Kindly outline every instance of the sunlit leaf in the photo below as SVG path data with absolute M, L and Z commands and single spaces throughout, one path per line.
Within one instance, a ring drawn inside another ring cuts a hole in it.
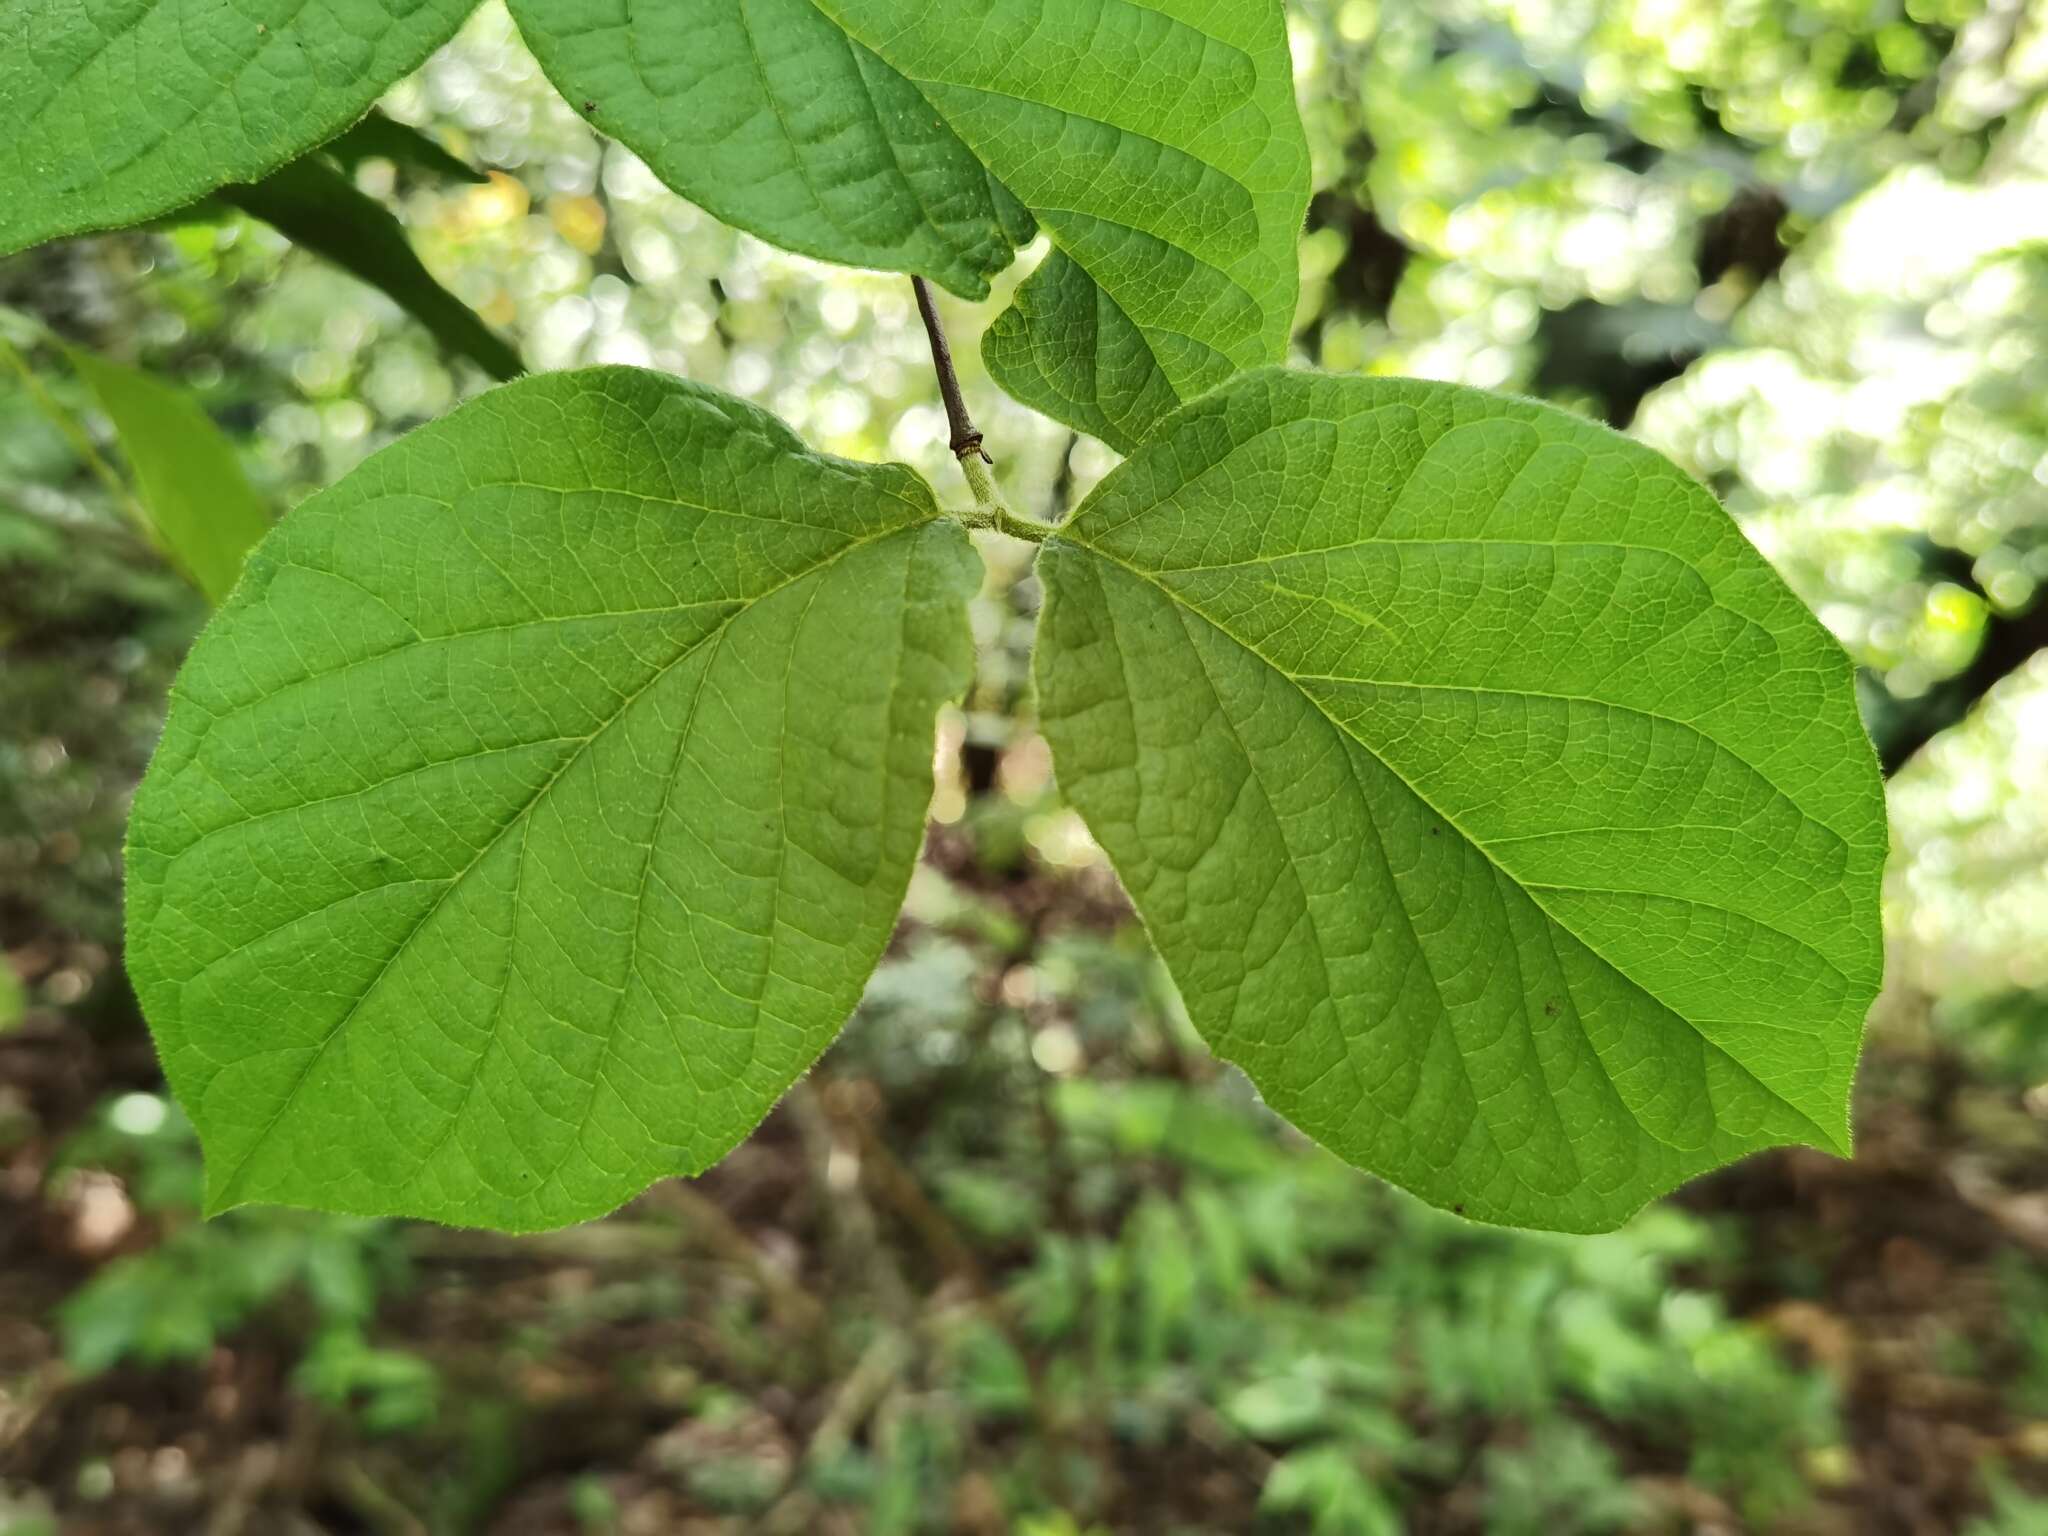
M 258 1200 L 529 1230 L 598 1215 L 664 1175 L 704 1169 L 740 1140 L 840 1029 L 890 933 L 920 844 L 931 790 L 934 710 L 963 689 L 972 660 L 963 604 L 981 570 L 963 535 L 909 471 L 812 455 L 773 417 L 715 392 L 648 372 L 602 369 L 537 377 L 495 391 L 391 446 L 280 523 L 180 674 L 163 742 L 136 799 L 128 856 L 129 966 L 173 1086 L 201 1131 L 212 1209 Z
M 1285 1115 L 1341 1155 L 1437 1203 L 1485 1220 L 1575 1230 L 1607 1229 L 1686 1177 L 1760 1147 L 1789 1141 L 1847 1150 L 1847 1096 L 1864 1014 L 1879 983 L 1878 879 L 1886 848 L 1881 788 L 1842 652 L 1702 489 L 1652 452 L 1557 410 L 1444 385 L 1259 371 L 1177 414 L 1045 546 L 1037 683 L 1060 784 L 1117 866 L 1202 1033 Z

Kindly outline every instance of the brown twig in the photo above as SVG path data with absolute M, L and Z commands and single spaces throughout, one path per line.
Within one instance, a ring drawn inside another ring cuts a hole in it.
M 978 455 L 984 463 L 993 463 L 983 447 L 983 436 L 973 423 L 962 394 L 950 347 L 930 284 L 922 277 L 912 277 L 912 283 L 920 314 L 928 339 L 935 369 L 948 420 L 950 436 L 949 447 L 956 457 L 963 460 Z

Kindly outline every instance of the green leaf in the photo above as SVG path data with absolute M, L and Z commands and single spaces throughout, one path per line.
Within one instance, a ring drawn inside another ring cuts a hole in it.
M 489 177 L 449 152 L 442 144 L 419 129 L 372 111 L 368 116 L 322 146 L 321 152 L 335 159 L 345 170 L 352 171 L 366 159 L 384 159 L 437 177 L 472 184 L 488 184 Z
M 963 605 L 981 570 L 964 536 L 910 471 L 814 456 L 773 417 L 705 388 L 634 369 L 599 369 L 534 377 L 492 392 L 388 448 L 281 522 L 180 673 L 163 741 L 135 800 L 128 859 L 129 966 L 172 1085 L 202 1134 L 212 1210 L 256 1200 L 528 1230 L 597 1216 L 662 1176 L 704 1169 L 740 1140 L 837 1033 L 890 934 L 924 830 L 936 706 L 962 692 L 972 661 Z
M 1400 1513 L 1370 1479 L 1355 1452 L 1340 1443 L 1324 1443 L 1293 1452 L 1275 1463 L 1261 1492 L 1259 1507 L 1262 1513 L 1306 1515 L 1311 1536 L 1396 1536 L 1405 1529 Z
M 116 430 L 120 446 L 138 482 L 140 497 L 136 510 L 147 520 L 143 530 L 171 561 L 212 603 L 219 604 L 232 588 L 248 553 L 272 526 L 268 509 L 246 478 L 233 445 L 188 395 L 139 371 L 76 348 L 66 348 L 70 362 Z
M 986 357 L 999 383 L 1028 403 L 1128 450 L 1172 404 L 1217 384 L 1233 370 L 1282 358 L 1298 289 L 1295 248 L 1307 200 L 1308 168 L 1281 9 L 1273 0 L 1218 6 L 1203 0 L 1012 0 L 907 8 L 898 0 L 723 0 L 704 6 L 631 6 L 624 0 L 511 0 L 522 33 L 558 89 L 595 124 L 631 147 L 669 184 L 722 218 L 779 245 L 828 260 L 924 275 L 965 297 L 980 298 L 1036 221 L 1058 252 L 993 331 Z
M 515 377 L 524 370 L 516 350 L 487 327 L 477 314 L 435 281 L 414 252 L 399 221 L 386 206 L 357 189 L 348 179 L 317 156 L 298 160 L 254 184 L 224 188 L 222 197 L 302 246 L 385 293 L 428 329 L 442 346 L 477 363 L 487 373 L 500 381 Z
M 513 0 L 512 12 L 528 45 L 563 95 L 598 127 L 634 149 L 663 180 L 720 218 L 786 248 L 844 264 L 923 273 L 958 293 L 985 297 L 988 276 L 1009 264 L 1013 247 L 990 176 L 961 139 L 901 74 L 855 40 L 813 0 L 716 0 L 690 7 L 630 5 L 627 0 Z
M 1263 372 L 1246 375 L 1175 416 L 1044 545 L 1037 688 L 1060 782 L 1129 888 L 1200 1030 L 1287 1117 L 1340 1155 L 1438 1204 L 1487 1221 L 1583 1231 L 1609 1229 L 1682 1179 L 1763 1146 L 1791 1142 L 1847 1150 L 1846 1102 L 1864 1015 L 1879 983 L 1878 883 L 1886 849 L 1881 786 L 1843 654 L 1703 489 L 1649 450 L 1558 410 L 1439 384 Z
M 53 237 L 131 224 L 177 209 L 228 183 L 254 181 L 331 137 L 363 115 L 379 95 L 452 35 L 476 0 L 236 0 L 12 0 L 0 13 L 0 102 L 6 103 L 7 130 L 0 148 L 0 255 Z
M 12 963 L 4 954 L 0 954 L 0 1034 L 4 1034 L 15 1028 L 26 1015 L 27 1005 L 26 992 Z
M 1056 248 L 1016 293 L 1012 303 L 983 334 L 983 362 L 1008 393 L 1042 413 L 1094 435 L 1126 455 L 1186 398 L 1233 371 L 1226 357 L 1212 369 L 1197 370 L 1177 389 L 1139 328 L 1078 263 Z

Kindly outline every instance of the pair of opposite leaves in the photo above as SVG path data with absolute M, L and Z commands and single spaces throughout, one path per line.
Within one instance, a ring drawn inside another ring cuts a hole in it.
M 633 10 L 620 0 L 510 0 L 524 37 L 567 97 L 680 191 L 774 243 L 841 262 L 919 272 L 972 297 L 1039 226 L 1055 247 L 984 341 L 991 372 L 1013 395 L 1134 455 L 1044 549 L 1039 698 L 1061 779 L 1128 884 L 1200 1027 L 1292 1119 L 1351 1160 L 1476 1217 L 1574 1229 L 1607 1226 L 1690 1173 L 1777 1140 L 1840 1146 L 1861 1015 L 1875 986 L 1882 798 L 1840 653 L 1702 492 L 1653 455 L 1550 411 L 1436 386 L 1247 375 L 1175 416 L 1176 406 L 1285 348 L 1307 171 L 1278 8 L 1264 0 L 714 0 Z M 675 382 L 613 370 L 516 384 L 409 438 L 294 515 L 266 544 L 188 666 L 132 832 L 130 963 L 175 1084 L 206 1138 L 211 1205 L 261 1198 L 524 1228 L 597 1214 L 663 1174 L 706 1166 L 740 1138 L 837 1030 L 888 935 L 923 825 L 933 710 L 965 685 L 967 547 L 908 472 L 821 459 L 750 407 Z M 253 181 L 337 133 L 455 29 L 474 0 L 23 0 L 0 24 L 0 96 L 15 112 L 0 248 L 165 213 L 226 183 Z
M 523 37 L 563 95 L 597 126 L 635 150 L 664 182 L 724 220 L 785 248 L 853 266 L 920 274 L 973 299 L 1041 227 L 1054 248 L 983 342 L 992 376 L 1021 401 L 1129 452 L 1170 409 L 1244 368 L 1281 360 L 1291 323 L 1309 171 L 1278 0 L 684 0 L 634 6 L 623 0 L 509 0 Z M 344 130 L 461 24 L 473 0 L 17 0 L 0 15 L 0 94 L 10 128 L 0 154 L 0 254 L 53 236 L 137 222 L 184 206 L 226 184 L 253 183 Z
M 264 542 L 179 677 L 163 742 L 135 803 L 129 851 L 129 965 L 174 1087 L 202 1130 L 211 1208 L 257 1199 L 527 1230 L 598 1215 L 662 1176 L 705 1168 L 737 1143 L 835 1036 L 887 941 L 919 847 L 931 788 L 934 711 L 964 690 L 974 659 L 964 610 L 982 569 L 963 531 L 908 469 L 817 456 L 771 416 L 713 390 L 647 372 L 600 368 L 508 384 L 405 438 L 290 515 Z M 1254 370 L 1176 412 L 1042 544 L 1036 690 L 1059 781 L 1119 870 L 1201 1031 L 1287 1117 L 1350 1161 L 1474 1218 L 1573 1230 L 1605 1229 L 1687 1176 L 1769 1143 L 1847 1148 L 1846 1093 L 1877 972 L 1882 793 L 1841 651 L 1701 488 L 1642 446 L 1552 409 L 1445 385 Z

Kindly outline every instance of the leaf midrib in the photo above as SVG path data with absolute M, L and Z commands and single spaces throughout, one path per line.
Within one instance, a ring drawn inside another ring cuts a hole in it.
M 1308 887 L 1295 864 L 1295 856 L 1272 793 L 1258 767 L 1257 758 L 1228 712 L 1208 660 L 1189 642 L 1226 728 L 1246 762 L 1248 780 L 1256 785 L 1265 802 L 1298 889 L 1302 891 L 1304 915 L 1308 923 L 1327 995 L 1335 1002 L 1338 990 L 1329 965 L 1329 953 Z M 1435 960 L 1417 927 L 1415 916 L 1402 899 L 1382 831 L 1376 818 L 1368 814 L 1367 824 L 1394 893 L 1393 904 L 1409 934 L 1418 963 L 1437 1004 L 1438 1012 L 1448 1021 L 1452 1012 L 1436 969 Z M 1485 1097 L 1473 1080 L 1471 1063 L 1465 1050 L 1458 1044 L 1453 1026 L 1451 1054 L 1466 1092 L 1475 1105 L 1473 1118 L 1500 1159 L 1501 1167 L 1521 1190 L 1534 1194 L 1547 1194 L 1531 1184 L 1503 1144 L 1492 1117 L 1483 1111 Z M 1176 610 L 1182 617 L 1183 633 L 1188 616 L 1199 617 L 1228 638 L 1235 638 L 1189 604 L 1181 603 Z M 1576 1154 L 1567 1137 L 1564 1144 L 1566 1155 L 1572 1159 L 1570 1174 L 1573 1187 L 1583 1182 L 1583 1170 L 1578 1166 Z M 1363 784 L 1358 781 L 1356 766 L 1346 755 L 1345 772 L 1362 800 L 1366 797 Z M 1326 714 L 1324 719 L 1338 735 L 1340 742 L 1356 740 Z M 1558 1115 L 1555 1096 L 1546 1093 L 1545 1104 L 1554 1121 Z M 1342 1063 L 1356 1070 L 1347 1041 Z M 1360 747 L 1378 760 L 1370 748 L 1359 742 Z M 1331 1071 L 1339 1064 L 1333 1061 Z
M 292 1107 L 311 1075 L 419 934 L 463 882 L 532 812 L 571 768 L 585 756 L 595 742 L 630 711 L 637 701 L 702 649 L 718 640 L 735 621 L 780 593 L 828 569 L 857 550 L 921 528 L 935 518 L 929 517 L 848 542 L 823 560 L 801 570 L 742 603 L 653 672 L 597 727 L 499 827 L 461 870 L 452 875 L 386 957 L 341 1018 L 313 1049 L 275 1111 L 238 1161 L 219 1181 L 219 1194 L 207 1198 L 209 1215 L 228 1208 L 251 1163 Z M 159 889 L 165 876 L 158 875 Z
M 1284 680 L 1345 740 L 1355 742 L 1427 809 L 1481 854 L 1498 874 L 1526 896 L 1550 922 L 1583 946 L 1623 983 L 1642 994 L 1683 1025 L 1706 1046 L 1733 1064 L 1775 1101 L 1793 1113 L 1820 1138 L 1819 1144 L 1834 1148 L 1839 1142 L 1805 1111 L 1763 1080 L 1750 1066 L 1700 1030 L 1696 1022 L 1630 974 L 1598 945 L 1553 911 L 1530 886 L 1503 865 L 1486 845 L 1443 809 L 1374 747 L 1339 721 L 1288 670 L 1230 631 L 1226 626 L 1153 574 L 1073 535 L 1070 524 L 1047 542 L 1047 547 L 1062 546 L 1101 559 L 1154 587 L 1181 611 L 1193 615 Z

